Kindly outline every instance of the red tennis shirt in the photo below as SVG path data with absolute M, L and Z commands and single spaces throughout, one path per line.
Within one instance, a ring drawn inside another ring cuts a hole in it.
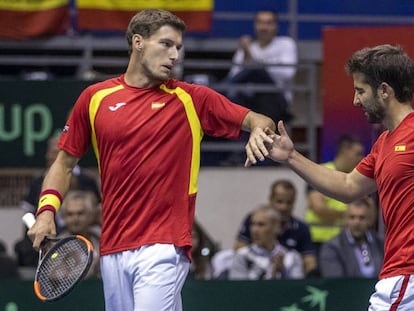
M 370 178 L 375 179 L 377 186 L 382 214 L 386 230 L 385 239 L 385 255 L 382 270 L 380 274 L 380 278 L 385 278 L 407 274 L 414 274 L 414 113 L 410 113 L 392 132 L 387 131 L 383 132 L 375 143 L 369 155 L 362 160 L 357 166 L 357 170 L 362 174 Z
M 95 84 L 85 89 L 77 100 L 65 126 L 59 142 L 59 147 L 75 157 L 81 158 L 92 144 L 97 159 L 101 177 L 103 221 L 102 225 L 101 250 L 102 255 L 138 248 L 143 245 L 158 243 L 171 243 L 181 247 L 191 247 L 191 232 L 194 215 L 200 159 L 200 143 L 204 134 L 229 138 L 239 138 L 242 122 L 249 110 L 233 103 L 220 94 L 204 86 L 190 84 L 172 79 L 158 86 L 149 88 L 138 88 L 127 85 L 122 76 Z

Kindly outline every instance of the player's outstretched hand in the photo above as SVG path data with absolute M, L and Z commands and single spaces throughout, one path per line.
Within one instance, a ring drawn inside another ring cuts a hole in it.
M 264 131 L 268 131 L 268 129 L 263 130 L 262 128 L 257 127 L 252 131 L 250 135 L 249 140 L 245 147 L 247 158 L 245 164 L 246 167 L 257 163 L 257 159 L 263 162 L 269 154 L 268 150 L 270 145 L 273 143 L 273 139 Z
M 267 145 L 268 149 L 268 157 L 277 162 L 282 162 L 280 163 L 286 162 L 294 150 L 294 145 L 286 130 L 284 126 L 283 121 L 279 121 L 277 125 L 278 130 L 280 134 L 279 135 L 275 133 L 269 129 L 266 130 L 266 134 L 267 134 L 273 139 L 273 143 Z

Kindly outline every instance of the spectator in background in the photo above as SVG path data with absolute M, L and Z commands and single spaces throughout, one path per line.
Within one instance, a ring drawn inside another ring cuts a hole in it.
M 7 254 L 7 250 L 5 245 L 3 241 L 0 240 L 0 279 L 3 279 L 16 278 L 19 276 L 17 266 L 15 259 Z
M 211 258 L 213 254 L 213 250 L 211 246 L 208 242 L 207 237 L 204 231 L 198 222 L 194 221 L 192 228 L 192 247 L 191 251 L 192 259 L 190 267 L 190 271 L 188 277 L 192 279 L 208 280 L 212 278 Z
M 310 188 L 308 195 L 308 207 L 306 211 L 305 219 L 310 228 L 312 242 L 314 243 L 317 255 L 318 254 L 321 244 L 329 240 L 338 234 L 344 225 L 345 221 L 346 204 L 342 202 L 326 196 L 314 189 Z M 325 167 L 347 173 L 351 172 L 359 161 L 364 157 L 364 147 L 361 141 L 348 135 L 343 135 L 338 139 L 337 146 L 337 150 L 333 161 L 327 162 L 323 164 Z
M 257 11 L 254 21 L 255 41 L 251 36 L 247 35 L 242 36 L 239 41 L 239 47 L 235 53 L 232 60 L 234 64 L 229 73 L 228 77 L 228 81 L 233 84 L 248 83 L 267 84 L 271 86 L 275 86 L 275 91 L 258 92 L 254 93 L 247 91 L 231 91 L 227 94 L 232 100 L 270 117 L 274 120 L 280 120 L 289 121 L 292 117 L 289 111 L 289 104 L 292 100 L 292 93 L 289 91 L 281 91 L 289 88 L 296 73 L 296 67 L 298 60 L 296 43 L 292 38 L 285 36 L 277 36 L 278 24 L 278 14 L 269 10 Z
M 99 248 L 100 230 L 97 230 L 94 217 L 95 217 L 94 206 L 95 203 L 93 199 L 87 192 L 76 190 L 71 190 L 66 196 L 62 204 L 61 211 L 66 230 L 60 233 L 58 237 L 61 238 L 78 234 L 82 235 L 91 241 L 94 247 L 94 258 L 90 269 L 88 272 L 87 277 L 100 277 L 99 258 Z
M 381 269 L 383 257 L 383 241 L 369 230 L 370 223 L 371 203 L 366 199 L 361 199 L 347 204 L 346 217 L 346 228 L 336 236 L 322 245 L 320 255 L 320 269 L 322 277 L 363 277 L 370 278 L 377 277 Z
M 36 267 L 38 263 L 38 253 L 37 251 L 33 249 L 31 240 L 26 236 L 27 228 L 23 226 L 23 237 L 17 241 L 14 245 L 14 251 L 18 266 L 21 267 Z
M 282 229 L 278 236 L 278 240 L 280 244 L 289 249 L 293 249 L 299 252 L 302 256 L 304 267 L 305 275 L 312 276 L 317 270 L 317 263 L 316 256 L 313 245 L 311 241 L 309 229 L 307 225 L 293 216 L 293 209 L 296 197 L 296 189 L 290 181 L 286 180 L 277 180 L 272 184 L 269 199 L 269 203 L 276 211 L 280 213 Z M 249 214 L 244 221 L 238 234 L 237 240 L 235 245 L 235 249 L 248 245 L 252 242 L 250 229 L 251 219 L 251 214 Z
M 282 216 L 269 205 L 262 205 L 253 211 L 251 218 L 250 229 L 252 237 L 252 244 L 237 249 L 233 258 L 233 262 L 229 274 L 229 278 L 233 280 L 240 279 L 250 280 L 273 279 L 280 279 L 303 278 L 303 263 L 300 254 L 294 250 L 289 250 L 280 244 L 277 237 L 281 232 L 282 228 Z

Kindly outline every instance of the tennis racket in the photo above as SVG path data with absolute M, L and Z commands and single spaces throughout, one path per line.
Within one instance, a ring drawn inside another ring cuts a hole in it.
M 47 238 L 41 243 L 39 251 L 39 260 L 35 275 L 34 284 L 34 291 L 36 295 L 41 301 L 46 302 L 56 301 L 65 296 L 73 289 L 75 285 L 85 277 L 91 265 L 93 257 L 93 245 L 88 239 L 80 235 L 75 235 L 63 238 Z M 26 213 L 22 219 L 25 225 L 30 228 L 34 225 L 35 221 L 34 215 L 30 213 Z

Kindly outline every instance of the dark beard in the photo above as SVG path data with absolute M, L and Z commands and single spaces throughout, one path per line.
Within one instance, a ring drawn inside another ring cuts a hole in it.
M 385 112 L 383 108 L 380 105 L 378 101 L 378 100 L 377 96 L 375 99 L 376 101 L 377 109 L 374 111 L 367 111 L 368 113 L 368 122 L 371 124 L 381 124 L 385 117 Z
M 381 112 L 373 113 L 368 113 L 368 122 L 371 124 L 378 124 L 382 123 L 383 120 L 385 116 L 385 115 L 382 110 Z

